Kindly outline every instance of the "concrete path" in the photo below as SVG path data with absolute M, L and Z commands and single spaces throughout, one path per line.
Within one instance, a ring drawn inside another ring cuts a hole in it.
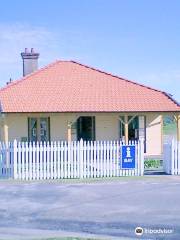
M 26 182 L 0 181 L 0 239 L 6 240 L 7 239 L 19 240 L 26 239 L 42 239 L 46 237 L 67 236 L 97 237 L 100 239 L 139 239 L 139 238 L 134 232 L 137 226 L 143 227 L 145 232 L 140 239 L 176 239 L 180 239 L 180 177 L 168 176 L 148 176 L 144 177 L 139 177 L 124 178 L 86 183 L 74 183 L 71 181 L 64 183 L 56 181 L 52 182 Z M 159 233 L 163 231 L 169 232 L 165 234 Z

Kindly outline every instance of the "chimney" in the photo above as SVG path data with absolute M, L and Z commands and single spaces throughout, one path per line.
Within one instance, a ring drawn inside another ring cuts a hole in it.
M 25 50 L 25 51 L 21 53 L 21 56 L 23 60 L 23 76 L 27 76 L 26 75 L 31 73 L 37 70 L 38 68 L 38 63 L 39 53 L 35 53 L 33 48 L 32 47 L 30 53 L 26 47 Z

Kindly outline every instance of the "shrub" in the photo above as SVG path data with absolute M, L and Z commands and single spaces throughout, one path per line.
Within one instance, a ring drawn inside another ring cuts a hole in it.
M 151 160 L 148 159 L 144 161 L 144 165 L 145 169 L 150 168 L 156 168 L 160 167 L 160 160 L 151 159 Z

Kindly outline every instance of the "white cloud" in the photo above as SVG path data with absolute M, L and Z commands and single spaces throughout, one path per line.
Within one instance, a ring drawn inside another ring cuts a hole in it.
M 5 23 L 0 23 L 0 85 L 3 86 L 10 78 L 15 79 L 22 77 L 22 62 L 20 52 L 24 50 L 25 47 L 31 48 L 32 47 L 41 54 L 39 60 L 40 66 L 45 65 L 55 60 L 60 58 L 75 59 L 84 63 L 90 62 L 102 65 L 103 60 L 98 61 L 98 52 L 93 52 L 92 49 L 97 49 L 96 41 L 98 36 L 84 37 L 83 33 L 70 29 L 58 29 L 58 32 L 38 26 L 33 26 L 22 23 L 13 23 L 9 24 Z M 180 92 L 179 88 L 180 84 L 180 69 L 167 69 L 162 72 L 158 71 L 149 74 L 146 70 L 142 69 L 131 72 L 132 79 L 155 88 L 163 90 L 174 95 L 174 96 L 180 102 Z M 114 73 L 118 72 L 119 66 L 113 63 L 113 69 Z M 117 60 L 117 56 L 113 56 L 116 60 Z M 131 76 L 129 76 L 130 80 Z
M 20 78 L 22 75 L 22 63 L 21 59 L 20 52 L 24 51 L 25 47 L 29 48 L 33 47 L 37 51 L 44 56 L 40 60 L 40 65 L 43 65 L 53 61 L 57 46 L 57 38 L 54 33 L 50 31 L 45 28 L 36 26 L 32 26 L 25 24 L 16 23 L 10 24 L 4 24 L 0 23 L 0 80 L 1 86 L 8 81 L 11 76 L 14 79 Z
M 4 85 L 4 83 L 8 81 L 11 76 L 13 80 L 22 77 L 22 63 L 20 54 L 26 47 L 29 48 L 33 47 L 37 51 L 40 53 L 40 57 L 39 62 L 40 67 L 54 61 L 59 58 L 76 59 L 81 59 L 83 46 L 85 50 L 88 49 L 86 45 L 88 41 L 83 37 L 81 32 L 72 31 L 71 29 L 58 29 L 58 32 L 51 30 L 38 26 L 32 26 L 27 24 L 21 23 L 0 23 L 0 86 Z
M 3 64 L 12 64 L 17 63 L 18 60 L 19 62 L 20 51 L 23 51 L 25 47 L 33 47 L 39 50 L 42 50 L 47 51 L 49 48 L 49 43 L 54 41 L 53 40 L 53 33 L 44 28 L 40 27 L 33 27 L 26 24 L 22 24 L 17 23 L 13 24 L 0 24 L 0 54 L 1 52 L 0 59 L 0 63 Z

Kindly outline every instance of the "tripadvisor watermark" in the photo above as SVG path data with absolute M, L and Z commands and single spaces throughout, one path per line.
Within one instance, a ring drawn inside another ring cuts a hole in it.
M 139 236 L 143 235 L 144 234 L 172 234 L 174 231 L 174 229 L 166 228 L 148 228 L 136 227 L 135 230 L 135 234 Z

